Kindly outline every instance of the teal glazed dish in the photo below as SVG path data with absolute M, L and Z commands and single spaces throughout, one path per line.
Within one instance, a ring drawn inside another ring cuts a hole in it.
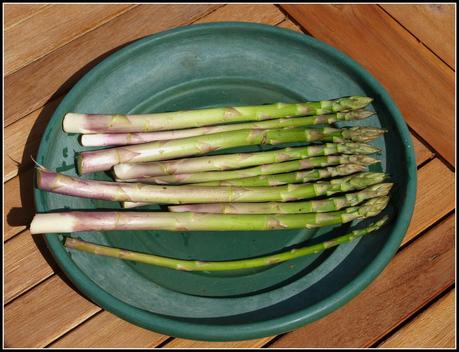
M 415 201 L 416 187 L 416 163 L 410 134 L 401 114 L 390 96 L 376 79 L 352 59 L 332 47 L 309 36 L 284 29 L 260 24 L 228 22 L 181 27 L 143 38 L 119 50 L 101 62 L 83 77 L 66 96 L 55 111 L 44 133 L 36 160 L 49 169 L 76 176 L 75 154 L 85 149 L 79 144 L 79 135 L 63 133 L 62 120 L 66 112 L 93 113 L 136 113 L 159 112 L 210 107 L 321 100 L 353 95 L 363 95 L 375 98 L 369 109 L 378 113 L 364 121 L 340 123 L 344 126 L 361 125 L 387 128 L 388 134 L 370 143 L 382 149 L 379 165 L 370 167 L 370 171 L 386 171 L 395 184 L 389 205 L 383 213 L 390 215 L 390 222 L 371 235 L 313 255 L 259 269 L 215 273 L 178 271 L 66 249 L 63 245 L 64 234 L 45 234 L 48 247 L 63 271 L 81 292 L 98 305 L 124 319 L 145 328 L 172 336 L 198 340 L 219 341 L 253 339 L 287 332 L 319 319 L 340 307 L 357 295 L 379 275 L 397 251 L 410 223 Z M 306 245 L 344 234 L 352 228 L 363 227 L 373 219 L 314 230 L 235 232 L 112 231 L 108 232 L 74 233 L 69 236 L 96 243 L 175 258 L 219 261 L 254 257 L 283 251 L 293 246 Z M 41 191 L 35 187 L 34 194 L 37 213 L 71 209 L 121 209 L 119 203 L 78 198 Z M 82 176 L 89 179 L 111 180 L 109 173 L 95 173 Z M 151 205 L 138 210 L 165 211 L 161 205 Z M 257 151 L 262 147 L 247 147 L 223 151 Z

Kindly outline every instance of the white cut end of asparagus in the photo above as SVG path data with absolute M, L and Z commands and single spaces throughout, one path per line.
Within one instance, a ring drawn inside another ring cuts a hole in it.
M 102 138 L 100 134 L 85 134 L 81 136 L 81 145 L 84 146 L 90 147 L 95 146 L 101 146 L 104 144 L 100 142 Z
M 122 180 L 130 179 L 132 177 L 131 172 L 130 174 L 132 168 L 131 165 L 125 163 L 121 163 L 113 166 L 113 172 L 118 181 L 122 182 Z
M 64 132 L 69 133 L 87 133 L 82 127 L 84 123 L 86 120 L 86 116 L 85 114 L 73 113 L 67 113 L 64 118 L 63 123 L 63 128 Z
M 122 207 L 126 209 L 128 208 L 132 208 L 141 206 L 149 204 L 150 203 L 138 202 L 122 202 Z
M 74 216 L 67 214 L 48 213 L 46 214 L 36 214 L 34 217 L 30 226 L 30 232 L 33 234 L 58 233 L 68 233 L 74 231 L 75 225 L 76 220 Z

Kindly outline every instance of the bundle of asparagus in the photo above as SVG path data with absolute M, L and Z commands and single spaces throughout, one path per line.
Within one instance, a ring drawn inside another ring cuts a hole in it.
M 328 125 L 338 121 L 361 120 L 375 114 L 363 109 L 373 100 L 368 97 L 353 96 L 327 101 L 219 108 L 137 115 L 96 115 L 69 113 L 64 117 L 63 126 L 65 132 L 82 133 L 81 142 L 83 146 L 107 146 L 111 148 L 94 151 L 84 151 L 77 156 L 77 167 L 79 174 L 112 170 L 115 182 L 95 181 L 56 173 L 40 166 L 36 167 L 37 187 L 43 190 L 72 196 L 121 202 L 125 208 L 157 203 L 170 204 L 168 212 L 125 211 L 69 212 L 36 214 L 31 224 L 31 233 L 63 233 L 87 231 L 135 230 L 202 231 L 261 230 L 276 230 L 298 228 L 310 228 L 340 224 L 377 215 L 387 206 L 392 184 L 385 182 L 387 174 L 367 171 L 367 166 L 379 162 L 368 154 L 378 153 L 379 149 L 366 143 L 382 135 L 386 130 L 372 127 L 335 128 L 331 126 L 307 126 Z M 327 242 L 270 256 L 236 261 L 210 262 L 179 260 L 107 247 L 67 237 L 64 246 L 92 253 L 158 265 L 180 270 L 232 270 L 269 265 L 312 253 L 343 243 L 377 230 L 388 219 L 384 218 L 372 224 Z M 289 142 L 306 143 L 308 145 L 250 153 L 230 153 L 222 155 L 204 155 L 212 151 L 251 145 L 275 145 Z

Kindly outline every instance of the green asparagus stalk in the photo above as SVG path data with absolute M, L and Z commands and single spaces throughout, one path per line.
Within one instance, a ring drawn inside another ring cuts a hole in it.
M 338 129 L 327 127 L 310 129 L 300 128 L 263 130 L 259 129 L 231 131 L 173 140 L 152 142 L 148 143 L 80 153 L 77 162 L 79 174 L 91 172 L 110 170 L 116 164 L 127 162 L 137 163 L 142 162 L 164 160 L 194 155 L 200 155 L 212 151 L 241 146 L 266 144 L 273 145 L 292 142 L 312 142 L 316 141 L 341 142 L 347 141 L 362 142 L 370 141 L 385 133 L 383 129 L 368 127 L 355 127 Z
M 385 173 L 364 172 L 349 176 L 315 183 L 303 184 L 291 184 L 283 186 L 269 187 L 210 187 L 189 185 L 173 186 L 165 186 L 136 183 L 122 183 L 90 180 L 64 175 L 41 168 L 37 168 L 37 187 L 43 190 L 61 194 L 101 200 L 139 202 L 170 204 L 197 203 L 246 202 L 280 201 L 284 202 L 361 189 L 382 182 L 386 177 Z
M 258 176 L 248 177 L 233 179 L 228 179 L 217 181 L 213 181 L 198 183 L 195 185 L 204 186 L 275 186 L 287 184 L 304 183 L 332 177 L 349 175 L 358 172 L 366 171 L 366 166 L 359 164 L 343 164 L 335 167 L 329 167 L 304 171 L 299 171 L 275 174 L 267 174 L 263 173 Z
M 206 261 L 184 260 L 158 256 L 151 254 L 137 252 L 94 244 L 89 242 L 67 237 L 65 241 L 65 247 L 94 254 L 127 260 L 185 271 L 222 271 L 246 269 L 257 268 L 284 262 L 315 253 L 318 253 L 327 249 L 353 240 L 369 234 L 377 230 L 387 222 L 389 216 L 384 217 L 364 228 L 354 230 L 344 235 L 317 244 L 299 248 L 292 249 L 281 253 L 254 258 L 230 261 L 222 261 L 216 262 Z
M 315 169 L 310 171 L 289 173 L 273 175 L 265 175 L 236 179 L 220 181 L 213 181 L 193 184 L 196 186 L 234 186 L 243 187 L 266 186 L 276 186 L 285 184 L 304 183 L 329 177 L 342 176 L 348 175 L 360 171 L 364 171 L 366 165 L 379 162 L 378 160 L 362 155 L 344 155 L 340 156 L 319 157 L 301 160 L 302 162 L 308 161 L 310 165 L 305 168 L 310 168 L 316 166 L 322 166 L 341 162 L 342 165 L 321 169 Z M 132 208 L 150 204 L 142 202 L 122 202 L 122 208 Z M 155 178 L 146 178 L 142 179 L 137 180 L 144 183 L 157 183 Z M 359 162 L 359 164 L 346 163 L 351 161 Z M 280 164 L 289 164 L 290 162 Z M 133 180 L 129 180 L 128 182 L 133 182 Z M 121 180 L 116 181 L 121 182 Z
M 333 212 L 300 214 L 240 214 L 236 215 L 230 214 L 210 214 L 185 212 L 181 213 L 165 212 L 122 212 L 112 211 L 102 212 L 74 211 L 58 213 L 35 214 L 30 227 L 31 234 L 45 233 L 84 232 L 88 231 L 137 230 L 199 231 L 238 231 L 275 230 L 301 228 L 312 228 L 342 224 L 377 215 L 387 206 L 389 197 L 383 197 L 373 198 L 358 206 L 346 208 L 342 210 Z
M 238 169 L 253 166 L 308 158 L 318 156 L 324 156 L 336 154 L 372 154 L 380 151 L 378 148 L 364 143 L 327 143 L 318 145 L 311 145 L 302 147 L 286 148 L 269 151 L 249 153 L 242 153 L 197 157 L 174 160 L 143 163 L 121 163 L 114 166 L 113 171 L 116 178 L 123 180 L 144 177 L 162 176 L 172 174 L 195 173 L 197 172 Z
M 268 186 L 302 182 L 302 180 L 319 179 L 334 176 L 351 174 L 360 171 L 364 171 L 365 167 L 362 163 L 356 164 L 349 163 L 337 168 L 322 169 L 307 173 L 290 173 L 273 176 L 272 175 L 287 172 L 307 169 L 311 169 L 317 161 L 317 159 L 340 159 L 329 157 L 318 157 L 309 159 L 295 160 L 281 163 L 267 164 L 239 170 L 221 171 L 161 176 L 124 180 L 124 182 L 137 182 L 159 184 L 196 184 L 201 186 L 207 184 L 200 184 L 206 182 L 239 179 L 246 180 L 239 184 L 236 182 L 235 186 Z M 363 155 L 364 163 L 369 161 L 374 163 L 380 161 Z M 271 175 L 269 179 L 260 179 L 260 175 Z M 342 159 L 349 160 L 350 156 L 345 155 Z M 229 186 L 233 186 L 230 182 Z M 212 186 L 216 185 L 211 183 Z
M 388 195 L 389 192 L 393 185 L 392 183 L 383 183 L 374 185 L 353 193 L 347 193 L 341 196 L 327 198 L 323 199 L 300 202 L 292 202 L 282 203 L 278 202 L 258 203 L 223 203 L 201 204 L 177 205 L 167 207 L 172 212 L 218 213 L 227 214 L 284 214 L 307 213 L 316 213 L 336 211 L 348 207 L 355 206 L 369 199 Z
M 155 141 L 177 139 L 209 134 L 236 130 L 249 129 L 269 129 L 295 127 L 307 126 L 325 124 L 330 124 L 341 121 L 361 120 L 372 116 L 375 112 L 360 109 L 346 112 L 339 112 L 332 114 L 312 116 L 288 118 L 282 118 L 257 122 L 253 122 L 234 124 L 229 124 L 168 131 L 131 133 L 86 134 L 81 136 L 81 144 L 84 146 L 115 146 L 139 144 Z
M 135 115 L 119 114 L 115 115 L 93 114 L 67 113 L 63 121 L 63 128 L 66 133 L 110 133 L 143 132 L 171 130 L 234 122 L 257 121 L 288 117 L 318 115 L 350 110 L 355 110 L 365 107 L 373 100 L 368 97 L 352 96 L 333 100 L 287 104 L 281 103 L 266 105 L 229 107 L 158 113 Z

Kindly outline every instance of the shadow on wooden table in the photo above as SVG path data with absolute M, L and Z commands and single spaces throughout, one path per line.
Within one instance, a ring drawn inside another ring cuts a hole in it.
M 114 52 L 124 47 L 141 38 L 123 44 L 105 53 L 94 59 L 76 72 L 60 86 L 48 100 L 35 122 L 29 133 L 18 170 L 20 193 L 22 208 L 12 208 L 7 215 L 7 221 L 10 226 L 29 226 L 35 211 L 35 207 L 33 197 L 33 192 L 35 185 L 35 173 L 33 167 L 31 170 L 31 157 L 35 158 L 38 151 L 38 144 L 36 141 L 37 136 L 42 136 L 47 125 L 56 108 L 55 104 L 52 104 L 53 101 L 64 96 L 73 86 L 80 79 L 90 70 L 99 63 Z M 64 280 L 69 286 L 78 291 L 68 278 L 59 268 L 47 246 L 43 235 L 33 235 L 33 239 L 39 251 L 56 274 Z

